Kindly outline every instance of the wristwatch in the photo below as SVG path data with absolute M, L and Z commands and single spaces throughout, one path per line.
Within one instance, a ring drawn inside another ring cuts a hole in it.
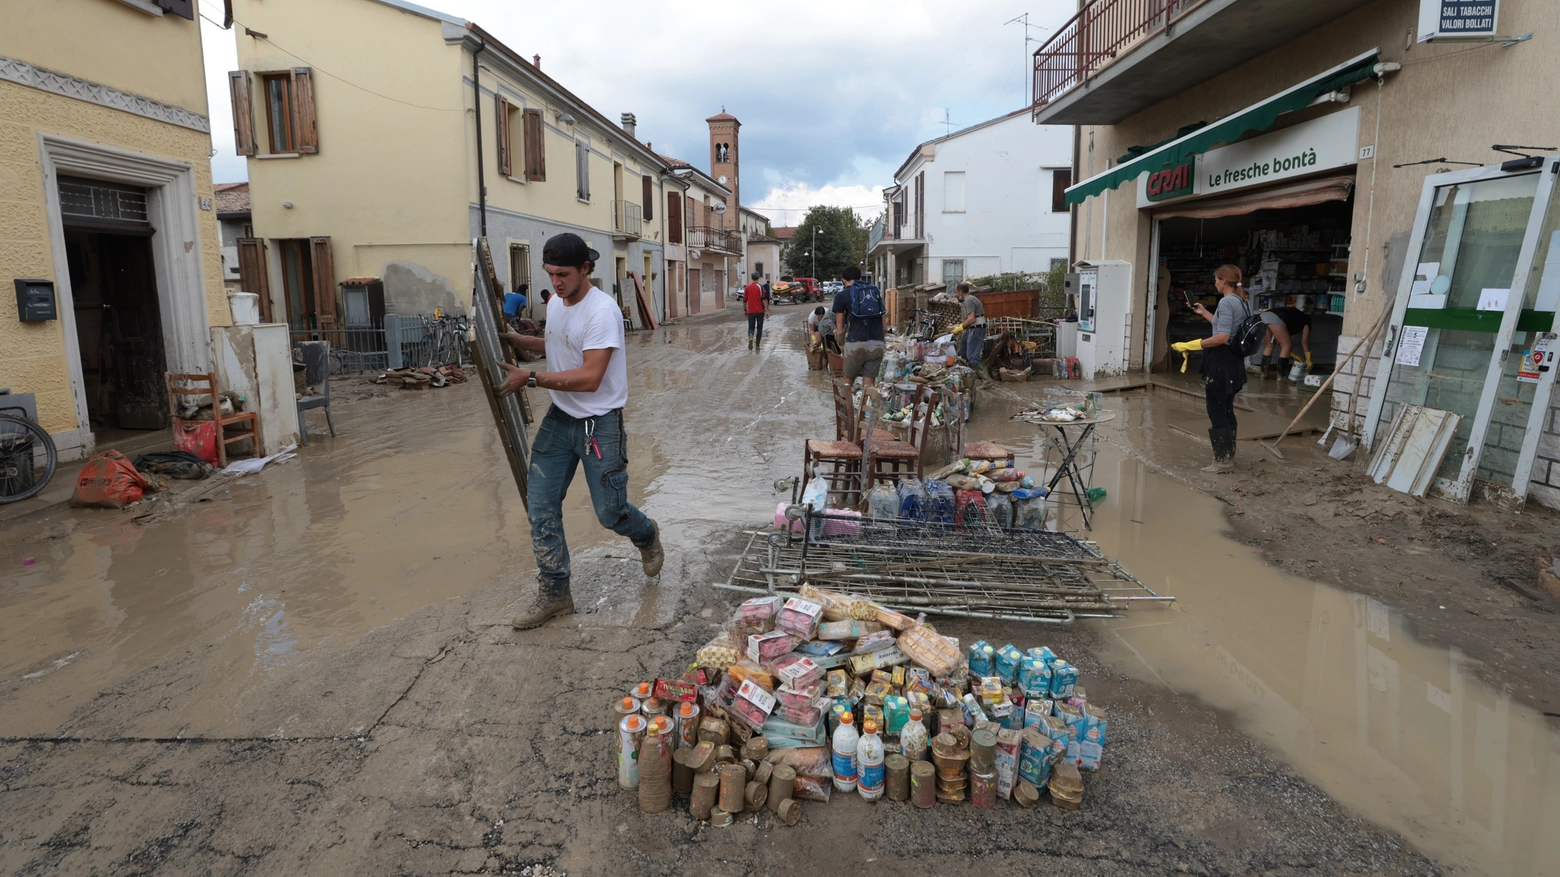
M 537 379 L 535 371 L 529 371 L 525 386 L 529 388 L 537 388 L 538 386 Z

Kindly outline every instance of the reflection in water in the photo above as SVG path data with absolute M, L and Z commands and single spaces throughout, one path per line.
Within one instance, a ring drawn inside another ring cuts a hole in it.
M 1218 535 L 1225 527 L 1219 504 L 1119 453 L 1117 446 L 1105 441 L 1094 480 L 1110 494 L 1095 518 L 1094 539 L 1151 587 L 1179 598 L 1171 609 L 1142 611 L 1108 625 L 1115 637 L 1106 657 L 1120 667 L 1140 667 L 1179 693 L 1194 695 L 1237 716 L 1246 730 L 1277 749 L 1298 772 L 1367 818 L 1400 832 L 1428 855 L 1461 871 L 1505 875 L 1560 874 L 1560 732 L 1543 718 L 1480 680 L 1456 649 L 1433 648 L 1413 640 L 1400 614 L 1370 598 L 1285 575 L 1262 562 L 1254 551 Z M 1130 408 L 1151 403 L 1138 398 L 1119 403 Z

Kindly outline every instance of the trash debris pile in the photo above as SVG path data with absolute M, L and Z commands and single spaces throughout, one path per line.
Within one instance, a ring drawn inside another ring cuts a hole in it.
M 1105 710 L 1089 701 L 1076 669 L 1044 645 L 1023 651 L 1011 644 L 997 648 L 982 640 L 963 648 L 957 639 L 942 635 L 922 617 L 913 618 L 860 595 L 806 585 L 795 597 L 759 596 L 740 605 L 722 633 L 699 649 L 694 663 L 682 676 L 641 683 L 612 705 L 618 730 L 617 767 L 620 786 L 636 792 L 645 813 L 669 809 L 674 794 L 686 797 L 691 815 L 718 826 L 729 825 L 739 812 L 769 809 L 780 823 L 793 826 L 801 815 L 800 801 L 827 802 L 838 793 L 929 807 L 964 803 L 991 810 L 1001 800 L 1032 808 L 1045 790 L 1055 806 L 1077 810 L 1083 801 L 1082 774 L 1100 768 L 1109 729 Z
M 1099 414 L 1099 393 L 1087 393 L 1077 400 L 1069 402 L 1055 401 L 1036 406 L 1027 407 L 1012 415 L 1009 420 L 1018 421 L 1053 423 L 1066 423 L 1093 418 Z
M 405 389 L 425 389 L 463 383 L 469 379 L 466 371 L 458 366 L 449 365 L 436 368 L 430 367 L 411 367 L 388 369 L 372 377 L 372 383 L 399 386 Z

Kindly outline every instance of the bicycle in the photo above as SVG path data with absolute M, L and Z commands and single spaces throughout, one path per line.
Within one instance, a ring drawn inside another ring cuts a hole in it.
M 55 473 L 57 464 L 57 449 L 49 434 L 33 421 L 23 416 L 0 414 L 0 504 L 20 501 L 36 495 L 46 487 Z
M 447 365 L 465 366 L 472 361 L 468 336 L 470 325 L 469 319 L 464 316 L 439 315 L 428 322 L 430 336 L 431 340 L 428 365 L 435 368 Z

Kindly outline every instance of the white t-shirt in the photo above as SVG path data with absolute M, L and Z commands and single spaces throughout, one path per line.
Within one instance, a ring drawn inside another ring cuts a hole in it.
M 545 341 L 548 372 L 570 371 L 584 365 L 584 350 L 613 349 L 602 383 L 595 392 L 549 391 L 552 403 L 564 412 L 576 418 L 595 417 L 626 406 L 627 397 L 626 356 L 622 313 L 614 299 L 597 288 L 592 287 L 576 305 L 568 306 L 561 295 L 553 295 L 547 303 Z

